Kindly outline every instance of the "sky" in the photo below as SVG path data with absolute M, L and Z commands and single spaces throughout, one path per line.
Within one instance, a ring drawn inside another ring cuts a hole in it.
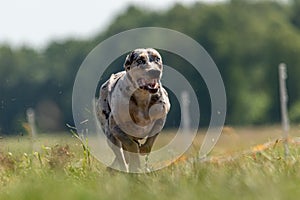
M 34 47 L 41 48 L 45 46 L 50 42 L 54 40 L 59 40 L 72 37 L 73 38 L 88 38 L 104 30 L 120 12 L 123 12 L 131 4 L 139 5 L 141 7 L 152 10 L 165 10 L 177 2 L 187 5 L 191 5 L 198 0 L 23 0 L 0 0 L 0 43 L 6 43 L 15 46 L 29 45 Z M 223 0 L 202 0 L 200 1 L 210 3 Z

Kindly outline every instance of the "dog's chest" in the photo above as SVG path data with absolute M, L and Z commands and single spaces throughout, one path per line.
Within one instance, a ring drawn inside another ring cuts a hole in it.
M 151 121 L 149 117 L 148 109 L 149 105 L 149 101 L 138 101 L 139 105 L 132 101 L 131 95 L 125 94 L 121 91 L 117 85 L 114 92 L 112 92 L 111 97 L 111 112 L 117 125 L 126 133 L 130 135 L 134 134 L 134 136 L 142 138 L 146 137 L 151 131 L 154 125 L 155 121 Z
M 129 107 L 129 111 L 131 118 L 134 122 L 135 123 L 140 126 L 146 126 L 152 123 L 149 115 L 150 97 L 151 99 L 150 95 L 147 99 L 141 100 L 136 100 L 135 95 L 134 95 L 130 98 Z

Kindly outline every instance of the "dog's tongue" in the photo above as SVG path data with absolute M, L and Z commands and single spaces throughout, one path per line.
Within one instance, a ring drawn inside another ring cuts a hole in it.
M 147 90 L 151 93 L 155 93 L 159 90 L 158 89 L 157 87 L 152 87 L 148 85 L 146 86 L 146 90 Z
M 158 84 L 156 82 L 152 82 L 152 83 L 147 84 L 147 87 L 153 89 L 157 88 Z
M 138 80 L 138 82 L 140 86 L 140 88 L 148 91 L 151 93 L 156 93 L 158 91 L 159 85 L 158 80 L 156 79 L 148 80 L 148 81 L 144 79 L 143 80 L 142 78 Z
M 152 81 L 151 82 L 146 84 L 142 86 L 140 86 L 140 88 L 148 91 L 153 94 L 154 93 L 156 93 L 158 91 L 159 85 L 157 81 L 154 80 Z

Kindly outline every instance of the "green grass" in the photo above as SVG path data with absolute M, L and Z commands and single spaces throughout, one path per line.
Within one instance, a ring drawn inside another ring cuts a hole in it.
M 196 152 L 193 148 L 197 149 L 200 145 L 196 142 L 184 158 L 162 170 L 146 174 L 129 174 L 116 172 L 112 173 L 107 171 L 104 165 L 100 163 L 84 151 L 79 141 L 68 135 L 54 135 L 42 136 L 33 144 L 30 138 L 24 137 L 4 138 L 0 140 L 0 199 L 6 200 L 65 199 L 79 200 L 100 199 L 208 199 L 300 199 L 300 147 L 295 143 L 290 143 L 291 155 L 288 159 L 284 159 L 283 146 L 280 142 L 267 148 L 260 152 L 251 151 L 249 138 L 243 145 L 242 141 L 251 136 L 245 134 L 237 136 L 233 132 L 222 136 L 213 153 L 215 157 L 210 161 L 202 162 L 197 159 Z M 252 135 L 253 141 L 261 142 L 267 138 L 273 139 L 270 135 L 274 131 L 270 130 L 266 135 Z M 233 160 L 219 159 L 228 157 L 237 151 L 249 149 L 249 153 L 244 154 Z M 37 144 L 41 148 L 38 152 L 34 149 Z M 170 136 L 161 136 L 162 140 Z M 242 132 L 242 130 L 235 130 L 235 132 Z M 253 133 L 259 131 L 253 129 Z

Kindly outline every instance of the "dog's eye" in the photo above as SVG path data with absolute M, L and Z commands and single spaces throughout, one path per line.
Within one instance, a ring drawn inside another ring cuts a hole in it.
M 145 60 L 140 58 L 140 60 L 139 58 L 136 62 L 139 64 L 145 64 Z
M 155 57 L 154 60 L 155 62 L 159 62 L 160 60 L 160 58 L 159 57 Z

